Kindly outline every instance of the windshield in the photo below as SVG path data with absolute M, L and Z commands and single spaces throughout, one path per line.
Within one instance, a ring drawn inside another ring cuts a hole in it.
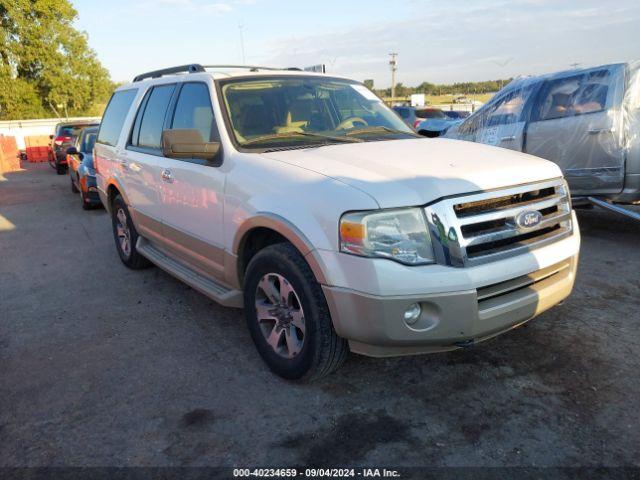
M 406 138 L 415 138 L 414 134 L 396 114 L 384 105 L 382 101 L 365 87 L 355 82 L 321 77 L 262 77 L 258 79 L 221 80 L 223 98 L 232 132 L 240 147 L 255 149 L 282 148 L 299 146 Z

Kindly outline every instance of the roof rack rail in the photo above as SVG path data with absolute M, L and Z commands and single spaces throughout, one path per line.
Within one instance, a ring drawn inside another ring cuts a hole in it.
M 182 73 L 201 73 L 206 71 L 206 69 L 246 69 L 255 72 L 262 70 L 275 71 L 302 71 L 302 69 L 295 67 L 281 68 L 250 65 L 211 65 L 188 64 L 179 66 L 156 70 L 141 74 L 134 77 L 133 82 L 138 82 L 146 79 L 163 77 L 161 76 Z
M 203 66 L 199 64 L 188 64 L 185 65 L 167 68 L 153 71 L 141 74 L 134 77 L 133 82 L 137 82 L 145 79 L 152 78 L 158 78 L 167 75 L 179 73 L 193 73 L 204 72 L 205 70 Z
M 251 71 L 267 70 L 271 71 L 284 70 L 289 70 L 285 68 L 271 67 L 262 66 L 248 65 L 205 65 L 203 66 L 205 69 L 209 68 L 214 69 L 212 68 L 235 69 L 247 69 Z

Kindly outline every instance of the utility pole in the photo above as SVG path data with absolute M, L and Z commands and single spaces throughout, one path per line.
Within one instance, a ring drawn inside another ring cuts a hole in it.
M 574 62 L 575 63 L 571 63 L 570 65 L 573 69 L 577 69 L 580 65 L 580 63 Z
M 246 64 L 245 56 L 245 52 L 243 34 L 243 24 L 239 22 L 238 26 L 240 35 L 240 41 L 242 60 L 242 64 Z
M 391 99 L 392 103 L 395 97 L 396 82 L 397 60 L 397 53 L 389 53 L 390 57 L 391 55 L 391 59 L 389 62 L 391 69 L 391 74 L 392 78 L 391 85 Z

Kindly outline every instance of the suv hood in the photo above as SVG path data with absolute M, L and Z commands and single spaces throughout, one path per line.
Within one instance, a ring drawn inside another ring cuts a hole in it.
M 341 144 L 313 148 L 264 153 L 269 158 L 307 169 L 343 182 L 372 196 L 382 208 L 423 205 L 443 197 L 487 190 L 561 177 L 561 171 L 554 163 L 529 155 L 506 149 L 469 142 L 446 139 L 429 139 L 425 138 Z

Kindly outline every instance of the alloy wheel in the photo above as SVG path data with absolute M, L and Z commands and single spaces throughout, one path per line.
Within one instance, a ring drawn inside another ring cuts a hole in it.
M 262 277 L 256 288 L 255 301 L 255 307 L 259 327 L 268 345 L 281 357 L 291 359 L 300 353 L 303 347 L 305 339 L 305 321 L 303 308 L 298 295 L 289 281 L 280 274 L 268 273 Z
M 127 257 L 129 257 L 131 253 L 131 236 L 129 226 L 128 228 L 127 216 L 125 212 L 122 208 L 118 208 L 116 215 L 116 234 L 118 239 L 119 245 L 123 253 Z

